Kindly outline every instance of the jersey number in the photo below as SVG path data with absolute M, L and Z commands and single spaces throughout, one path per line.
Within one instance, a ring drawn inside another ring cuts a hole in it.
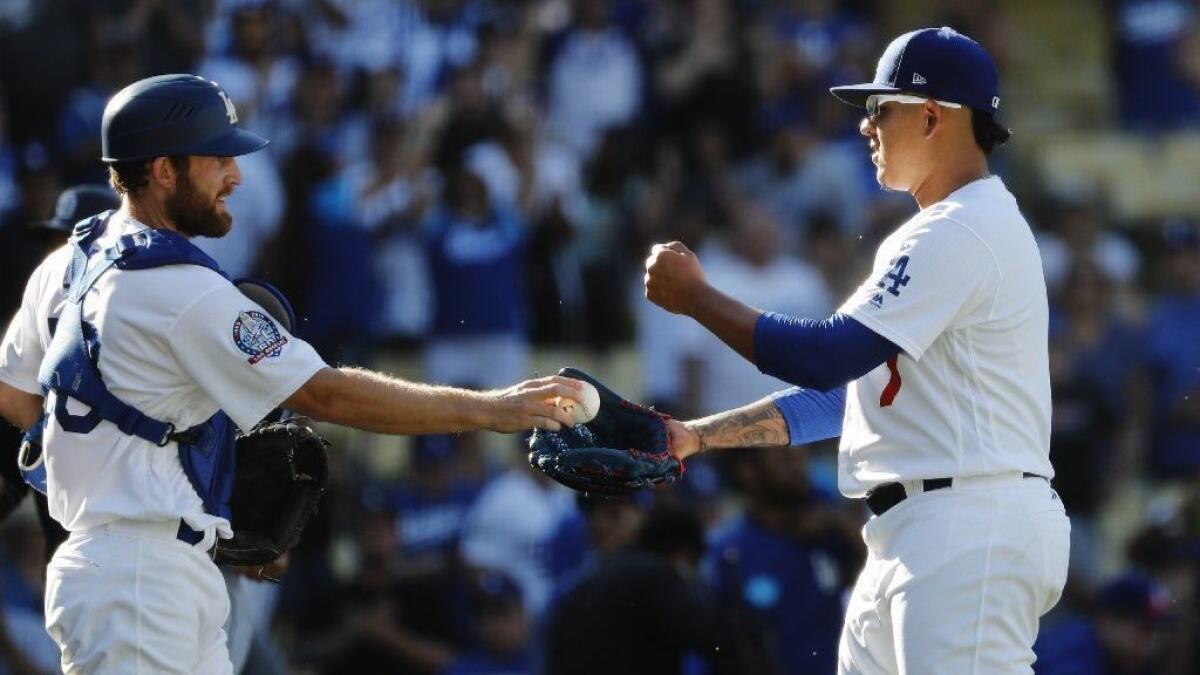
M 900 288 L 908 284 L 912 277 L 905 274 L 906 268 L 909 261 L 909 256 L 903 255 L 894 259 L 890 271 L 877 283 L 877 287 L 884 288 L 894 296 L 900 295 Z
M 902 381 L 898 369 L 898 355 L 894 355 L 887 360 L 886 364 L 890 372 L 890 379 L 881 394 L 879 403 L 880 407 L 886 407 L 891 406 L 902 385 Z

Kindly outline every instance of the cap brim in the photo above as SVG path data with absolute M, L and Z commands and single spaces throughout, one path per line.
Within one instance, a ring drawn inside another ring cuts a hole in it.
M 866 101 L 869 96 L 877 94 L 892 94 L 901 93 L 901 89 L 895 87 L 873 83 L 865 83 L 861 84 L 838 86 L 829 89 L 830 93 L 841 101 L 852 106 L 866 108 Z
M 268 145 L 269 140 L 252 132 L 236 127 L 230 129 L 225 133 L 198 145 L 190 148 L 180 154 L 204 156 L 227 157 L 240 156 L 258 151 Z
M 162 156 L 198 156 L 231 157 L 249 154 L 260 150 L 269 144 L 269 140 L 252 132 L 234 127 L 210 140 L 192 146 L 169 148 L 142 156 L 132 156 L 119 159 L 102 155 L 101 161 L 109 164 L 121 161 L 140 161 Z

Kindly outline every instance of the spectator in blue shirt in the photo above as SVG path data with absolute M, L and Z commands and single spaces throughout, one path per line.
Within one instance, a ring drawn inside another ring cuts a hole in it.
M 397 515 L 397 533 L 400 548 L 406 558 L 446 563 L 455 553 L 468 509 L 482 487 L 482 481 L 458 470 L 460 450 L 475 444 L 477 435 L 470 433 L 451 435 L 428 435 L 414 437 L 408 472 L 404 480 L 391 488 L 389 501 Z
M 473 620 L 474 647 L 459 655 L 440 675 L 531 675 L 534 671 L 532 656 L 530 620 L 522 602 L 521 590 L 512 579 L 499 572 L 485 571 L 471 583 L 468 593 Z
M 732 618 L 711 591 L 695 577 L 704 544 L 703 525 L 695 513 L 683 509 L 659 506 L 648 515 L 632 547 L 589 569 L 549 611 L 541 644 L 542 671 L 547 675 L 592 675 L 598 673 L 620 673 L 624 675 L 681 675 L 685 672 L 685 656 L 701 659 L 716 673 L 769 673 L 758 660 L 763 650 L 755 649 L 739 622 Z
M 546 567 L 555 584 L 554 592 L 556 596 L 565 592 L 595 565 L 626 548 L 632 543 L 644 521 L 646 512 L 653 506 L 654 500 L 650 492 L 644 491 L 623 499 L 590 497 L 582 493 L 576 494 L 576 508 L 562 517 L 546 544 Z
M 853 524 L 847 528 L 833 512 L 822 505 L 810 487 L 806 449 L 781 447 L 746 450 L 730 455 L 733 482 L 747 497 L 745 512 L 732 518 L 711 535 L 706 564 L 721 605 L 755 617 L 779 673 L 795 674 L 835 672 L 843 611 L 842 596 L 853 580 L 853 571 L 859 563 L 861 544 L 856 542 Z
M 1126 128 L 1137 131 L 1165 131 L 1183 128 L 1195 128 L 1200 121 L 1200 70 L 1193 51 L 1198 29 L 1195 3 L 1185 0 L 1118 0 L 1115 11 L 1115 66 L 1121 122 Z
M 528 374 L 529 347 L 526 332 L 526 313 L 523 284 L 526 223 L 520 214 L 494 205 L 481 178 L 467 167 L 459 165 L 448 170 L 442 203 L 432 213 L 427 225 L 426 249 L 434 299 L 434 314 L 432 334 L 425 353 L 426 378 L 438 382 L 474 381 L 485 387 L 501 386 L 513 374 Z
M 1166 672 L 1166 629 L 1172 617 L 1171 600 L 1165 587 L 1154 579 L 1138 572 L 1127 572 L 1109 581 L 1099 592 L 1095 617 L 1090 619 L 1074 619 L 1044 630 L 1035 643 L 1034 650 L 1037 656 L 1034 666 L 1035 675 L 1157 675 Z
M 1097 580 L 1101 541 L 1097 525 L 1098 515 L 1117 484 L 1131 477 L 1134 449 L 1128 442 L 1142 408 L 1131 394 L 1137 366 L 1138 332 L 1114 311 L 1114 285 L 1099 266 L 1088 259 L 1076 259 L 1061 291 L 1053 295 L 1050 325 L 1050 373 L 1053 392 L 1050 456 L 1055 468 L 1054 484 L 1072 520 L 1070 578 L 1067 585 L 1093 587 Z
M 1171 283 L 1158 298 L 1152 308 L 1145 335 L 1148 365 L 1154 388 L 1154 407 L 1152 425 L 1152 468 L 1161 477 L 1183 478 L 1200 474 L 1200 351 L 1197 340 L 1200 335 L 1200 224 L 1189 219 L 1177 218 L 1166 223 L 1164 232 L 1169 251 L 1166 265 Z

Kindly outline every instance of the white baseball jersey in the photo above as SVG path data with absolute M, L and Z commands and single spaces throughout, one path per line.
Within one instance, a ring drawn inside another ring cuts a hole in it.
M 921 211 L 884 240 L 877 252 L 871 275 L 839 309 L 901 348 L 902 354 L 849 384 L 839 457 L 839 486 L 844 495 L 858 498 L 877 483 L 925 478 L 963 477 L 1023 470 L 1052 478 L 1049 449 L 1051 399 L 1048 369 L 1048 303 L 1039 252 L 1026 220 L 1000 178 L 988 177 L 968 184 Z
M 100 343 L 98 365 L 103 380 L 113 395 L 149 416 L 184 429 L 207 420 L 220 408 L 241 428 L 248 430 L 326 365 L 309 345 L 293 336 L 219 274 L 199 265 L 183 264 L 136 271 L 113 269 L 102 276 L 84 299 L 84 319 L 96 327 Z M 157 521 L 181 518 L 193 529 L 206 532 L 202 547 L 210 546 L 214 536 L 231 537 L 229 522 L 204 512 L 202 501 L 184 473 L 174 442 L 163 447 L 122 432 L 105 420 L 89 434 L 66 433 L 51 415 L 43 436 L 50 514 L 71 532 L 122 520 Z M 42 394 L 36 375 L 51 338 L 51 326 L 64 306 L 63 278 L 72 253 L 69 245 L 49 255 L 35 271 L 27 285 L 21 306 L 0 344 L 0 380 L 27 393 Z M 147 227 L 118 211 L 93 248 L 108 248 L 121 236 Z M 87 406 L 72 399 L 67 404 L 71 414 L 86 414 Z M 47 411 L 54 407 L 54 392 L 47 397 Z

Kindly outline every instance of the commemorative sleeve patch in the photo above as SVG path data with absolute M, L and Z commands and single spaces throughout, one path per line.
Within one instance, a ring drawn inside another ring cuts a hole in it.
M 284 345 L 288 342 L 288 338 L 284 335 L 269 316 L 257 310 L 247 310 L 240 312 L 232 327 L 232 336 L 235 343 L 240 350 L 249 356 L 247 362 L 253 365 L 266 358 L 280 356 Z

